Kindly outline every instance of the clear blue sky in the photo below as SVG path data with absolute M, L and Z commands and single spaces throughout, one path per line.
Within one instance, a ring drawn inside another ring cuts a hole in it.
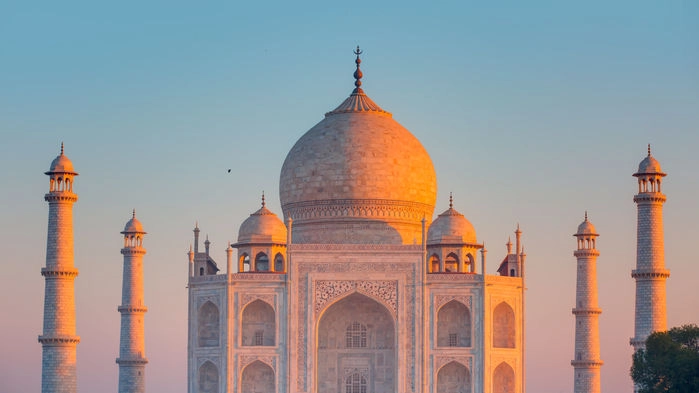
M 4 271 L 0 287 L 0 354 L 0 392 L 27 392 L 40 390 L 41 348 L 36 339 L 41 329 L 47 208 L 42 196 L 49 187 L 45 172 L 63 140 L 79 175 L 74 186 L 81 200 L 75 205 L 77 328 L 82 340 L 78 347 L 79 392 L 116 391 L 121 267 L 121 231 L 133 207 L 148 231 L 146 265 L 147 388 L 152 392 L 186 392 L 186 255 L 195 219 L 210 237 L 214 257 L 223 262 L 226 242 L 236 239 L 239 224 L 259 206 L 259 193 L 265 189 L 269 207 L 279 214 L 278 177 L 283 159 L 294 142 L 351 92 L 354 46 L 363 47 L 364 91 L 422 141 L 436 165 L 439 189 L 438 213 L 447 208 L 449 191 L 455 194 L 455 207 L 468 217 L 488 247 L 491 273 L 518 221 L 522 226 L 528 261 L 527 388 L 532 392 L 572 392 L 573 318 L 575 271 L 573 234 L 586 209 L 601 235 L 599 264 L 603 391 L 631 391 L 629 338 L 633 335 L 633 282 L 629 274 L 635 263 L 635 170 L 649 142 L 668 176 L 665 180 L 666 265 L 673 273 L 668 282 L 668 324 L 699 323 L 696 252 L 699 188 L 695 171 L 699 166 L 699 3 L 689 1 L 500 2 L 488 5 L 468 1 L 442 3 L 316 2 L 122 2 L 106 4 L 99 2 L 22 2 L 0 4 L 0 165 L 5 168 L 0 210 Z

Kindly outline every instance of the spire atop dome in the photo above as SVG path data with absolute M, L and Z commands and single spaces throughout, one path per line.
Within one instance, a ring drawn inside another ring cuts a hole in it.
M 136 215 L 135 211 L 135 207 L 132 212 L 132 218 L 134 219 L 136 218 L 135 213 Z
M 61 142 L 61 148 L 60 155 L 64 155 L 64 144 L 65 143 Z
M 368 112 L 382 114 L 392 116 L 389 112 L 383 110 L 366 95 L 361 87 L 363 74 L 360 68 L 361 61 L 360 56 L 363 52 L 358 46 L 353 52 L 356 57 L 355 61 L 356 69 L 353 75 L 355 79 L 354 83 L 355 87 L 350 96 L 346 99 L 336 108 L 333 111 L 326 113 L 326 117 L 333 114 L 344 113 L 366 113 Z
M 265 196 L 264 189 L 262 192 L 261 202 L 261 206 L 264 208 L 266 207 Z
M 449 208 L 452 209 L 453 209 L 453 195 L 451 191 L 450 193 L 449 204 Z
M 353 93 L 363 93 L 361 87 L 361 83 L 362 85 L 361 79 L 363 76 L 362 72 L 360 68 L 361 61 L 360 56 L 364 51 L 361 51 L 359 46 L 357 46 L 356 50 L 352 52 L 356 55 L 355 64 L 356 62 L 356 69 L 353 75 L 355 79 L 355 88 Z
M 648 155 L 650 158 L 651 154 L 651 145 L 649 142 L 648 147 Z

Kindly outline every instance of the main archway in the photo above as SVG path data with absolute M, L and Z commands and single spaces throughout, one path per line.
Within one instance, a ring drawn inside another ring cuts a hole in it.
M 382 304 L 362 294 L 354 293 L 332 304 L 323 314 L 318 324 L 317 355 L 317 392 L 330 393 L 353 393 L 357 392 L 376 393 L 394 393 L 396 389 L 397 364 L 395 323 L 391 314 Z

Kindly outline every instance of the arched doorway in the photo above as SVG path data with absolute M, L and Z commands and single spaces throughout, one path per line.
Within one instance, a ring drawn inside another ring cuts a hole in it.
M 394 393 L 396 389 L 397 358 L 395 341 L 396 337 L 394 318 L 382 304 L 362 294 L 354 293 L 331 305 L 323 314 L 318 323 L 317 358 L 317 391 L 325 393 L 353 393 L 357 392 L 376 393 Z

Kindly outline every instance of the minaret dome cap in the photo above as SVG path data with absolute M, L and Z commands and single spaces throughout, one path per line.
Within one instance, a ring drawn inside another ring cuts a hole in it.
M 61 173 L 70 174 L 76 176 L 79 174 L 75 171 L 72 163 L 70 159 L 64 154 L 64 150 L 63 143 L 61 143 L 61 151 L 59 155 L 52 161 L 49 171 L 45 172 L 46 176 L 55 173 Z
M 130 234 L 134 233 L 147 234 L 144 230 L 143 226 L 139 220 L 135 218 L 135 210 L 134 210 L 132 218 L 127 222 L 125 226 L 123 231 L 120 233 L 125 234 Z
M 651 155 L 650 146 L 649 144 L 648 149 L 648 155 L 640 162 L 637 173 L 634 174 L 634 176 L 650 175 L 657 175 L 663 177 L 667 175 L 662 172 L 661 166 L 658 161 Z
M 573 236 L 599 236 L 597 233 L 595 228 L 593 224 L 589 221 L 587 215 L 587 211 L 585 214 L 585 220 L 578 226 L 577 233 Z

